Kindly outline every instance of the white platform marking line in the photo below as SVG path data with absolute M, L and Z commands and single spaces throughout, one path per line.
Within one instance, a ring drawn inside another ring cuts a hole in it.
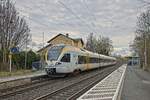
M 104 99 L 106 96 L 106 99 L 108 95 L 109 99 L 108 97 L 109 100 L 110 98 L 113 99 L 115 95 L 116 92 L 117 94 L 118 90 L 118 85 L 120 88 L 120 84 L 122 83 L 120 83 L 122 80 L 122 78 L 124 74 L 126 69 L 126 65 L 122 65 L 122 66 L 113 72 L 105 78 L 100 82 L 93 87 L 88 91 L 82 95 L 82 96 L 77 99 L 78 100 L 97 100 L 95 99 L 102 100 L 106 100 Z

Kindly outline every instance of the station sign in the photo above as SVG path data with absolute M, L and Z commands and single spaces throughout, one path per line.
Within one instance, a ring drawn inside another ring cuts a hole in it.
M 19 47 L 13 47 L 10 49 L 11 53 L 19 53 Z

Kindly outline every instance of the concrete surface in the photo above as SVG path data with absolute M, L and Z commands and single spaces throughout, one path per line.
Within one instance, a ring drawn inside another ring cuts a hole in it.
M 11 81 L 25 78 L 35 77 L 43 75 L 47 75 L 46 74 L 44 70 L 40 70 L 42 71 L 39 71 L 31 73 L 28 75 L 14 76 L 6 77 L 0 78 L 0 83 Z
M 45 75 L 46 75 L 45 71 L 41 71 L 43 70 L 35 72 L 29 74 L 29 75 L 14 76 L 2 78 L 0 78 L 0 90 L 5 89 L 11 88 L 17 86 L 23 85 L 26 84 L 31 83 L 32 80 L 37 79 L 40 77 L 44 76 Z
M 150 100 L 150 72 L 148 72 L 144 71 L 137 66 L 128 66 L 126 72 L 126 74 L 124 82 L 124 86 L 122 91 L 121 100 Z
M 77 99 L 78 100 L 116 100 L 120 99 L 120 97 L 119 92 L 123 82 L 125 74 L 126 68 L 127 65 L 125 65 L 127 64 L 123 65 L 113 72 L 106 77 L 101 81 L 94 86 L 89 90 Z

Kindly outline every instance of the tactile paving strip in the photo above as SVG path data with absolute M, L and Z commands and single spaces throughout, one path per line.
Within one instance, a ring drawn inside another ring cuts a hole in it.
M 117 95 L 121 86 L 121 82 L 122 83 L 126 68 L 126 65 L 122 65 L 122 66 L 118 68 L 118 69 L 113 72 L 108 76 L 102 80 L 102 81 L 95 85 L 95 86 L 85 93 L 80 97 L 76 100 L 114 100 L 114 97 L 115 99 Z

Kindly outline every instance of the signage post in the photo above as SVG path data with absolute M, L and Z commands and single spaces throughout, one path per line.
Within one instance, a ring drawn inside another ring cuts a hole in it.
M 10 48 L 9 61 L 9 71 L 12 72 L 12 54 L 14 53 L 18 53 L 19 52 L 19 48 L 17 47 L 12 47 L 14 48 Z
M 12 53 L 10 51 L 9 58 L 9 62 L 10 60 L 9 66 L 9 70 L 11 73 L 12 69 Z

